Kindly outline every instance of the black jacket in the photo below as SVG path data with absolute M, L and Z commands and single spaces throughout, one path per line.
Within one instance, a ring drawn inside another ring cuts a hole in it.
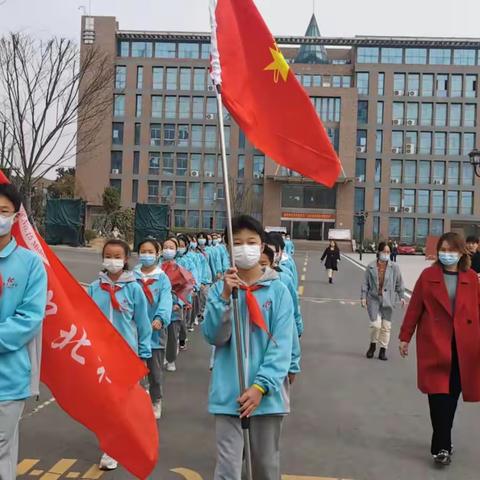
M 476 273 L 480 273 L 480 252 L 477 252 L 472 255 L 471 256 L 471 267 Z
M 340 259 L 340 252 L 338 248 L 333 249 L 333 250 L 329 247 L 327 247 L 323 254 L 321 258 L 322 262 L 325 258 L 326 259 L 325 264 L 325 268 L 327 269 L 338 270 L 338 262 Z

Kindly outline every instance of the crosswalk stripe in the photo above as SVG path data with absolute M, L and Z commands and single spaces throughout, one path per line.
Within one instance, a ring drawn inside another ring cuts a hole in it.
M 76 463 L 77 459 L 62 459 L 54 465 L 51 469 L 40 478 L 40 480 L 56 480 L 60 478 L 68 469 Z
M 78 472 L 71 472 L 66 475 L 66 478 L 78 478 L 80 477 L 80 473 Z
M 37 459 L 23 459 L 17 466 L 17 475 L 22 475 L 26 473 L 40 461 Z
M 93 465 L 82 477 L 82 479 L 94 480 L 98 479 L 102 476 L 104 472 L 99 469 L 97 465 Z
M 43 474 L 45 472 L 42 470 L 35 469 L 30 471 L 29 476 L 37 476 L 37 477 Z

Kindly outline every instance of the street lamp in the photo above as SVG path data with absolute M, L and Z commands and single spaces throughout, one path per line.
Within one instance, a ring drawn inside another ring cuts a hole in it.
M 476 176 L 480 177 L 480 150 L 476 149 L 474 149 L 468 154 L 470 159 L 470 163 L 474 168 Z

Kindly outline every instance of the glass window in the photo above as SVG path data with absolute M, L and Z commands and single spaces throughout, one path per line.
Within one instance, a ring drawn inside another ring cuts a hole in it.
M 196 119 L 202 119 L 205 117 L 204 108 L 204 97 L 193 97 L 193 118 Z
M 210 154 L 204 156 L 204 175 L 207 177 L 214 177 L 215 175 L 215 171 L 216 155 Z
M 240 129 L 239 136 L 239 149 L 245 149 L 246 139 L 244 132 L 241 130 Z
M 165 99 L 165 118 L 169 118 L 168 119 L 177 117 L 177 97 L 173 96 L 166 96 Z
M 207 97 L 206 112 L 207 114 L 214 115 L 217 113 L 217 101 L 216 97 Z
M 444 184 L 445 180 L 445 162 L 434 161 L 433 164 L 433 183 L 436 184 Z
M 152 57 L 153 48 L 153 44 L 151 42 L 139 41 L 133 41 L 131 44 L 131 56 L 134 57 L 141 57 L 148 58 Z
M 321 75 L 313 75 L 312 78 L 312 87 L 321 87 L 322 85 L 322 79 Z M 343 87 L 347 87 L 347 83 L 349 88 L 351 84 L 351 77 L 349 76 L 343 76 L 343 81 L 342 79 Z
M 415 154 L 417 149 L 418 139 L 418 135 L 416 131 L 407 131 L 405 136 L 406 146 L 406 151 L 405 153 L 411 154 Z
M 419 94 L 420 86 L 420 75 L 416 73 L 409 73 L 408 76 L 408 87 L 409 95 L 412 96 L 416 96 Z
M 166 89 L 169 90 L 177 90 L 177 83 L 178 69 L 175 67 L 168 67 L 166 70 Z
M 449 133 L 448 136 L 448 154 L 451 155 L 460 155 L 460 133 Z
M 191 154 L 190 161 L 190 171 L 200 172 L 201 168 L 201 155 L 199 154 Z
M 471 66 L 476 65 L 476 50 L 472 49 L 454 49 L 454 65 L 467 65 Z
M 460 163 L 458 162 L 449 162 L 448 165 L 448 184 L 451 185 L 458 185 L 460 180 Z
M 332 85 L 331 86 L 335 88 L 341 88 L 341 85 L 342 77 L 338 75 L 333 75 L 331 78 Z
M 186 205 L 187 195 L 187 186 L 186 182 L 175 182 L 175 204 L 184 206 Z
M 130 43 L 129 41 L 122 41 L 120 42 L 119 43 L 119 55 L 122 57 L 129 57 Z
M 422 77 L 422 96 L 426 97 L 430 97 L 433 96 L 434 78 L 433 74 L 423 74 Z
M 434 147 L 434 153 L 437 155 L 445 155 L 446 153 L 446 140 L 447 134 L 444 132 L 435 132 L 434 135 L 435 146 Z
M 389 203 L 390 207 L 396 207 L 400 208 L 401 204 L 401 190 L 399 189 L 391 189 L 390 192 L 389 199 Z
M 464 133 L 463 136 L 463 155 L 467 155 L 474 149 L 475 145 L 475 140 L 476 134 L 474 133 Z
M 403 132 L 401 131 L 392 131 L 392 149 L 398 149 L 400 150 L 400 154 L 403 150 Z
M 432 213 L 437 214 L 443 214 L 444 212 L 444 192 L 442 191 L 438 191 L 434 190 L 433 192 L 432 190 Z
M 188 202 L 189 206 L 198 208 L 200 205 L 200 183 L 198 182 L 190 182 L 189 185 L 189 200 Z
M 431 235 L 434 236 L 441 236 L 443 233 L 443 220 L 439 219 L 432 219 L 431 222 Z
M 168 204 L 172 203 L 173 199 L 173 182 L 171 181 L 162 181 L 161 184 L 161 203 L 165 203 Z
M 121 174 L 122 172 L 122 155 L 123 155 L 121 151 L 112 151 L 111 154 L 111 173 L 114 174 Z
M 400 218 L 390 217 L 389 220 L 389 235 L 388 235 L 390 239 L 397 239 L 397 241 L 400 237 Z
M 407 106 L 407 125 L 415 125 L 418 123 L 419 105 L 418 103 L 408 103 Z
M 116 66 L 115 69 L 115 88 L 118 89 L 123 89 L 126 87 L 126 83 L 127 67 L 125 66 Z
M 162 169 L 162 174 L 165 175 L 172 176 L 174 173 L 174 154 L 171 152 L 164 152 L 162 155 L 163 162 Z M 169 184 L 172 182 L 168 182 Z
M 474 104 L 465 104 L 464 107 L 464 119 L 463 126 L 466 127 L 475 127 L 476 125 L 476 105 Z
M 137 118 L 142 116 L 142 95 L 136 95 L 136 105 L 135 114 Z
M 394 124 L 403 124 L 404 122 L 404 110 L 405 104 L 402 102 L 394 102 L 393 105 L 393 118 Z
M 378 212 L 380 211 L 381 207 L 381 189 L 379 188 L 375 188 L 374 191 L 373 207 L 373 211 Z
M 417 213 L 423 213 L 428 214 L 430 210 L 430 191 L 428 190 L 418 190 L 417 193 L 418 197 L 417 202 Z
M 402 161 L 400 160 L 392 160 L 391 163 L 391 169 L 390 178 L 392 183 L 400 183 L 402 179 Z
M 430 132 L 420 132 L 420 149 L 419 153 L 426 154 L 431 154 L 432 152 L 432 133 Z
M 462 97 L 463 92 L 462 87 L 463 89 L 463 76 L 461 75 L 451 75 L 451 81 L 450 96 L 453 97 Z
M 451 49 L 445 49 L 435 48 L 430 50 L 430 55 L 429 64 L 434 65 L 451 65 Z
M 159 197 L 159 181 L 155 180 L 149 180 L 147 184 L 148 192 L 148 203 L 158 203 Z
M 132 180 L 132 203 L 136 203 L 138 200 L 138 180 L 134 179 L 136 180 Z
M 356 187 L 355 189 L 354 198 L 354 211 L 356 212 L 360 212 L 365 210 L 365 189 Z
M 121 94 L 115 94 L 114 97 L 114 116 L 124 116 L 125 114 L 125 95 Z
M 195 68 L 194 71 L 194 80 L 193 89 L 196 91 L 204 91 L 205 89 L 206 83 L 205 78 L 206 80 L 206 70 L 203 68 Z
M 152 86 L 154 90 L 158 90 L 163 89 L 163 74 L 164 70 L 163 67 L 152 67 Z
M 203 145 L 203 126 L 201 125 L 192 125 L 191 129 L 192 137 L 191 143 L 193 148 L 201 148 Z
M 367 141 L 367 131 L 365 130 L 357 130 L 357 147 L 363 147 L 363 151 L 366 151 Z
M 477 75 L 466 75 L 465 80 L 465 96 L 469 98 L 475 98 L 476 96 L 477 82 Z
M 414 239 L 414 231 L 415 219 L 413 218 L 404 218 L 402 224 L 402 228 L 401 241 L 407 243 L 413 243 Z
M 192 77 L 190 68 L 180 68 L 180 90 L 191 90 L 191 83 Z
M 210 51 L 211 51 L 210 47 L 210 43 L 204 43 L 202 44 L 201 45 L 201 58 L 206 60 L 210 59 Z
M 216 148 L 217 146 L 217 127 L 208 125 L 205 128 L 205 148 Z
M 179 118 L 182 119 L 189 119 L 191 114 L 190 111 L 190 97 L 179 97 Z
M 430 184 L 430 163 L 431 162 L 423 160 L 419 162 L 419 174 L 418 183 L 421 184 Z
M 376 133 L 376 153 L 382 153 L 383 149 L 383 131 L 381 130 L 377 130 Z
M 396 91 L 398 95 L 403 95 L 405 91 L 405 82 L 406 84 L 405 78 L 405 74 L 403 73 L 395 73 L 394 76 L 394 83 L 393 87 L 395 93 Z
M 360 100 L 358 102 L 357 119 L 358 123 L 368 123 L 368 101 Z
M 380 183 L 381 182 L 382 174 L 382 160 L 380 159 L 376 159 L 375 164 L 375 177 L 374 179 L 376 183 Z
M 213 207 L 213 202 L 215 198 L 216 188 L 216 183 L 207 182 L 203 184 L 203 191 L 204 207 Z
M 427 50 L 424 48 L 405 48 L 405 64 L 427 64 Z
M 462 191 L 461 194 L 461 209 L 460 213 L 463 215 L 472 215 L 473 213 L 473 192 L 469 191 Z
M 447 214 L 451 215 L 455 215 L 458 214 L 459 210 L 459 192 L 457 191 L 448 191 L 447 194 Z
M 179 43 L 178 48 L 178 57 L 182 59 L 198 59 L 200 56 L 200 45 L 196 43 Z
M 438 74 L 436 78 L 436 95 L 439 97 L 447 97 L 448 95 L 448 75 L 446 74 Z
M 158 152 L 150 152 L 149 155 L 149 175 L 158 175 L 160 171 L 160 153 Z
M 197 210 L 190 210 L 189 212 L 188 210 L 187 221 L 187 228 L 192 228 L 196 229 L 200 228 L 200 212 Z
M 221 156 L 219 154 L 217 161 L 217 165 L 218 177 L 224 178 L 223 177 L 223 165 Z M 229 155 L 227 155 L 227 163 L 229 163 Z
M 380 231 L 380 217 L 378 216 L 374 216 L 373 219 L 373 239 L 377 242 L 379 241 Z
M 417 219 L 416 241 L 417 244 L 422 246 L 425 245 L 427 236 L 428 236 L 429 226 L 429 220 L 427 219 Z
M 160 118 L 162 117 L 163 107 L 163 97 L 159 95 L 152 95 L 151 100 L 151 113 L 153 118 Z
M 369 91 L 369 73 L 367 72 L 357 72 L 356 76 L 357 90 L 359 95 L 368 95 Z
M 170 42 L 155 42 L 155 57 L 158 58 L 176 58 L 176 43 Z
M 142 89 L 143 87 L 143 77 L 144 67 L 142 66 L 138 66 L 137 69 L 137 70 L 136 89 Z
M 115 145 L 121 145 L 123 144 L 124 124 L 122 123 L 116 122 L 112 124 L 112 144 Z
M 237 178 L 244 178 L 245 176 L 245 155 L 238 155 L 238 163 L 237 174 Z
M 264 155 L 254 155 L 253 158 L 253 175 L 254 179 L 258 178 L 262 178 L 264 177 L 264 173 L 265 159 Z
M 415 184 L 416 182 L 416 176 L 417 164 L 415 160 L 407 160 L 404 164 L 404 169 L 403 182 L 407 184 Z
M 175 223 L 175 227 L 180 228 L 184 228 L 186 224 L 185 220 L 186 214 L 187 213 L 183 210 L 176 210 L 174 211 Z
M 164 124 L 163 127 L 163 145 L 166 146 L 171 146 L 175 145 L 176 135 L 176 129 L 174 124 Z
M 177 153 L 176 156 L 176 175 L 179 176 L 185 176 L 187 171 L 188 165 L 188 154 L 184 153 Z
M 139 174 L 140 158 L 140 152 L 138 151 L 134 151 L 133 154 L 133 165 L 132 172 L 134 175 L 138 175 Z
M 403 63 L 403 48 L 385 48 L 385 47 L 381 49 L 381 63 L 394 64 L 399 64 Z
M 356 161 L 355 170 L 355 174 L 357 181 L 364 182 L 365 182 L 366 178 L 366 159 L 358 159 L 357 157 Z
M 214 220 L 214 215 L 213 211 L 203 211 L 202 216 L 202 228 L 206 229 L 213 230 Z
M 452 127 L 457 127 L 461 126 L 461 120 L 462 114 L 461 116 L 462 105 L 460 104 L 450 104 L 449 126 Z
M 421 125 L 424 126 L 430 126 L 432 125 L 433 117 L 433 104 L 431 103 L 422 103 L 421 106 Z
M 189 145 L 190 133 L 190 126 L 188 125 L 178 125 L 178 144 L 176 144 L 180 147 L 188 147 Z
M 447 104 L 445 103 L 437 103 L 435 106 L 435 126 L 437 126 L 442 127 L 447 125 Z
M 384 122 L 384 102 L 382 101 L 378 101 L 377 104 L 377 113 L 376 115 L 377 119 L 377 123 L 378 125 L 382 125 Z
M 379 57 L 379 48 L 375 47 L 357 47 L 357 63 L 378 63 Z
M 466 185 L 470 186 L 474 184 L 474 171 L 473 167 L 470 163 L 466 162 L 462 162 L 462 185 Z
M 345 88 L 351 88 L 352 81 L 352 77 L 349 75 L 343 75 L 342 78 L 342 87 Z M 314 75 L 314 85 L 312 86 L 321 86 L 321 76 L 317 75 Z M 318 78 L 318 82 L 317 84 L 315 80 Z
M 377 89 L 377 93 L 379 96 L 383 96 L 384 95 L 385 85 L 385 73 L 381 72 L 378 75 L 378 82 Z
M 139 146 L 141 143 L 141 123 L 135 123 L 134 128 L 134 144 L 135 146 Z
M 412 189 L 407 189 L 403 190 L 403 206 L 407 208 L 409 208 L 413 210 L 415 209 L 415 195 L 416 191 Z

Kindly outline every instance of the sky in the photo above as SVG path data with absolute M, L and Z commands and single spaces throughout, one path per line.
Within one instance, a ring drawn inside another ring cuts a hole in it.
M 480 37 L 480 2 L 476 0 L 329 0 L 254 0 L 274 34 L 302 35 L 305 31 L 314 8 L 313 3 L 322 35 L 329 36 L 380 35 L 387 36 L 437 36 Z M 209 26 L 208 17 L 208 0 L 90 0 L 92 15 L 116 16 L 121 30 L 150 30 L 207 31 Z M 44 38 L 56 35 L 78 40 L 82 7 L 89 8 L 89 0 L 0 0 L 0 35 L 10 31 L 22 31 Z

